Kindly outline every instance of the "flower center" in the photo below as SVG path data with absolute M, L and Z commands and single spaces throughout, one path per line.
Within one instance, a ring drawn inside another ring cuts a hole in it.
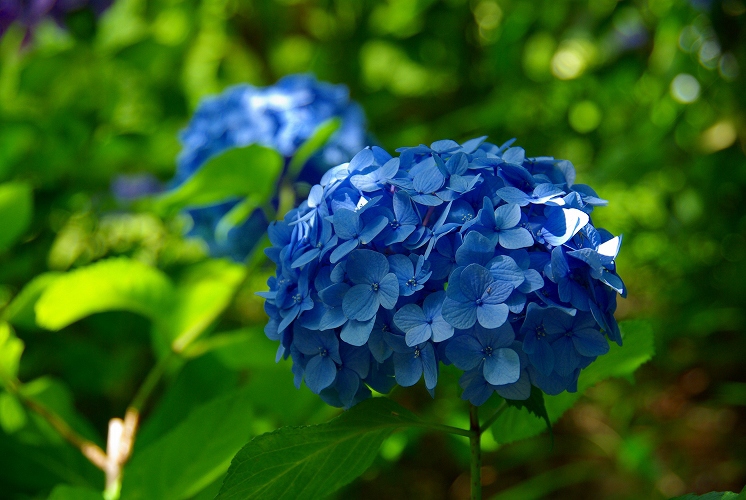
M 411 287 L 413 287 L 417 285 L 417 282 L 416 277 L 413 277 L 409 279 L 406 284 Z
M 487 357 L 489 357 L 493 355 L 493 349 L 491 346 L 487 346 L 482 350 L 483 354 Z
M 420 350 L 417 348 L 415 348 L 414 353 L 414 357 L 417 358 L 420 356 Z
M 535 328 L 536 336 L 539 337 L 545 337 L 546 335 L 546 331 L 544 327 L 543 323 L 542 323 Z
M 372 283 L 371 286 L 371 290 L 375 291 L 376 292 L 378 291 L 380 286 L 379 283 Z
M 327 349 L 323 347 L 319 347 L 319 354 L 321 357 L 325 357 L 328 355 L 328 351 Z
M 475 301 L 475 304 L 478 306 L 482 306 L 484 302 L 481 298 Z
M 297 294 L 293 296 L 293 301 L 294 299 L 295 303 L 300 303 L 302 300 L 302 296 L 299 294 Z

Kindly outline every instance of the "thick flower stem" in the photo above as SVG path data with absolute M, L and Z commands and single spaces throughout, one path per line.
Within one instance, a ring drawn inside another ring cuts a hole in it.
M 481 431 L 478 416 L 478 409 L 475 405 L 470 405 L 470 429 L 471 433 L 470 438 L 471 460 L 471 500 L 482 500 L 481 481 Z

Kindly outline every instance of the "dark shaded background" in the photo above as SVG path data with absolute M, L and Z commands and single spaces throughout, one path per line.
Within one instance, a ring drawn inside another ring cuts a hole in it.
M 180 220 L 162 220 L 149 213 L 127 213 L 109 194 L 110 181 L 118 174 L 151 173 L 165 181 L 171 177 L 178 148 L 177 134 L 201 98 L 239 82 L 267 85 L 288 73 L 311 72 L 323 80 L 346 84 L 368 115 L 370 131 L 387 150 L 447 138 L 462 140 L 486 134 L 497 144 L 515 136 L 531 156 L 550 155 L 574 162 L 580 182 L 592 185 L 611 204 L 594 212 L 596 225 L 625 236 L 618 267 L 629 288 L 629 298 L 619 304 L 618 318 L 646 318 L 655 326 L 657 355 L 630 380 L 611 380 L 594 387 L 556 426 L 553 450 L 546 435 L 503 447 L 485 438 L 485 498 L 666 498 L 689 492 L 740 491 L 746 481 L 746 317 L 746 212 L 742 209 L 746 184 L 746 4 L 741 0 L 572 1 L 446 0 L 332 1 L 118 0 L 100 20 L 85 11 L 69 14 L 67 32 L 51 22 L 40 25 L 26 43 L 21 29 L 11 29 L 0 41 L 0 181 L 25 180 L 34 185 L 35 213 L 31 232 L 21 244 L 0 254 L 0 308 L 41 271 L 71 269 L 111 255 L 129 255 L 154 264 L 174 275 L 205 256 L 199 244 L 181 239 Z M 18 335 L 27 343 L 20 378 L 40 380 L 87 418 L 93 430 L 103 436 L 108 418 L 121 413 L 153 361 L 146 321 L 128 313 L 106 313 L 89 318 L 56 334 L 19 326 Z M 413 432 L 396 434 L 386 442 L 375 465 L 339 498 L 467 498 L 468 446 L 457 438 Z M 208 355 L 190 363 L 162 389 L 164 399 L 176 399 L 182 416 L 192 407 L 249 381 L 257 386 L 256 432 L 282 425 L 323 421 L 333 414 L 305 389 L 294 391 L 288 364 L 258 368 Z M 0 498 L 44 498 L 53 485 L 70 479 L 41 457 L 52 457 L 40 443 L 0 431 Z M 458 390 L 439 385 L 439 396 L 451 401 L 433 405 L 422 387 L 395 391 L 395 400 L 453 423 L 466 422 L 466 406 L 457 400 Z M 262 323 L 261 301 L 252 294 L 263 287 L 268 270 L 250 281 L 220 325 L 222 329 Z M 271 359 L 274 347 L 253 326 L 256 347 Z M 157 423 L 142 435 L 142 447 L 169 427 Z

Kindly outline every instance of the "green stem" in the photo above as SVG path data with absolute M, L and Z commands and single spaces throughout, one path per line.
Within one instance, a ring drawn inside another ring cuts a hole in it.
M 157 362 L 157 364 L 153 367 L 140 387 L 128 408 L 136 411 L 140 413 L 146 404 L 148 399 L 157 385 L 166 370 L 166 369 L 176 355 L 173 351 L 171 351 Z
M 478 407 L 470 404 L 470 433 L 471 465 L 471 500 L 482 500 L 481 479 L 481 432 L 478 415 Z
M 490 427 L 491 427 L 501 414 L 508 406 L 506 401 L 503 402 L 492 416 L 487 419 L 482 425 L 480 429 L 480 434 L 482 433 Z

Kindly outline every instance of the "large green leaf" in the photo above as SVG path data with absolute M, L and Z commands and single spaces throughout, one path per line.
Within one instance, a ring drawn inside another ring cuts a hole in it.
M 101 493 L 91 489 L 82 487 L 73 487 L 65 485 L 60 485 L 54 489 L 48 498 L 48 500 L 103 500 L 103 497 Z
M 279 499 L 318 498 L 331 494 L 363 473 L 373 461 L 383 440 L 395 429 L 417 423 L 417 417 L 387 398 L 373 398 L 359 404 L 328 423 L 303 427 L 286 427 L 253 439 L 234 458 L 217 499 L 221 500 L 265 498 Z
M 20 339 L 16 338 L 12 329 L 8 323 L 0 322 L 0 383 L 4 380 L 8 381 L 16 378 L 18 371 L 19 362 L 24 348 L 24 344 Z
M 9 182 L 0 185 L 0 228 L 0 251 L 5 250 L 15 243 L 20 236 L 27 230 L 32 220 L 33 208 L 33 198 L 31 186 L 25 183 L 17 182 Z
M 2 318 L 12 324 L 18 326 L 28 329 L 38 328 L 35 316 L 34 306 L 44 291 L 62 273 L 52 272 L 39 274 L 24 286 L 22 290 L 18 293 L 2 313 Z
M 305 164 L 311 156 L 324 146 L 341 125 L 341 120 L 336 117 L 328 120 L 322 123 L 317 127 L 312 136 L 303 143 L 297 150 L 289 164 L 288 171 L 291 179 L 294 179 L 300 172 Z
M 189 271 L 179 282 L 176 288 L 176 294 L 172 310 L 163 310 L 157 319 L 156 329 L 172 344 L 175 351 L 180 352 L 193 341 L 228 307 L 238 287 L 245 277 L 246 271 L 244 266 L 225 260 L 210 260 L 192 267 Z
M 241 389 L 214 400 L 197 408 L 173 430 L 140 452 L 136 451 L 124 474 L 121 500 L 149 499 L 170 500 L 185 499 L 199 492 L 226 471 L 234 455 L 252 435 L 251 394 L 247 389 Z
M 577 401 L 588 388 L 603 380 L 616 377 L 629 378 L 639 366 L 650 360 L 654 353 L 653 333 L 649 323 L 640 320 L 621 322 L 620 327 L 622 331 L 624 346 L 612 344 L 608 353 L 600 357 L 587 368 L 582 371 L 578 383 L 578 391 L 574 393 L 565 393 L 555 396 L 545 396 L 544 401 L 550 421 L 555 422 Z M 513 442 L 539 434 L 547 427 L 544 421 L 523 408 L 508 407 L 500 416 L 491 428 L 495 440 L 503 444 Z
M 125 310 L 141 314 L 152 319 L 157 319 L 173 306 L 175 295 L 174 287 L 164 273 L 141 262 L 124 258 L 115 258 L 98 262 L 86 267 L 78 269 L 59 277 L 45 289 L 35 307 L 37 321 L 40 326 L 52 330 L 58 330 L 93 313 L 114 310 Z
M 161 195 L 154 200 L 155 209 L 159 211 L 170 211 L 189 206 L 207 205 L 234 197 L 246 197 L 251 196 L 257 199 L 259 206 L 270 198 L 275 189 L 276 182 L 283 169 L 284 161 L 281 155 L 274 150 L 257 145 L 251 145 L 241 148 L 233 148 L 211 158 L 191 177 L 178 187 Z

